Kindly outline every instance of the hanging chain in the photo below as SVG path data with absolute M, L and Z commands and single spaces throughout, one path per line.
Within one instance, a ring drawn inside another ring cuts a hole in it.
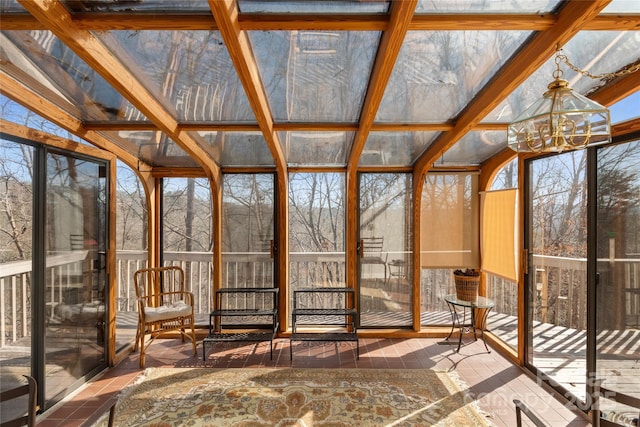
M 574 71 L 586 77 L 594 79 L 602 79 L 611 80 L 615 78 L 633 73 L 640 70 L 640 62 L 619 71 L 611 73 L 606 73 L 595 75 L 585 70 L 579 68 L 569 61 L 568 57 L 558 51 L 556 55 L 556 64 L 559 65 L 559 60 L 561 60 L 570 68 Z

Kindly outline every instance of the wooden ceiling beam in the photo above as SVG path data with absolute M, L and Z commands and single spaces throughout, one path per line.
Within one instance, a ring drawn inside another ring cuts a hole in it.
M 549 59 L 554 53 L 558 45 L 562 46 L 578 32 L 602 10 L 611 0 L 586 0 L 573 3 L 561 9 L 558 15 L 556 24 L 548 30 L 537 34 L 524 46 L 513 57 L 468 105 L 458 118 L 454 127 L 451 131 L 444 133 L 433 143 L 424 152 L 415 163 L 415 169 L 418 174 L 425 173 L 442 154 L 477 125 L 488 114 L 514 90 Z
M 388 26 L 389 15 L 380 14 L 333 14 L 329 15 L 305 14 L 239 14 L 238 19 L 241 30 L 316 30 L 339 31 L 385 31 Z M 205 13 L 190 14 L 184 13 L 78 13 L 71 16 L 78 29 L 103 31 L 114 30 L 200 30 L 207 31 L 218 30 L 218 26 L 211 14 Z M 554 13 L 530 14 L 469 14 L 420 14 L 414 16 L 408 30 L 503 30 L 544 31 L 549 29 L 558 21 Z M 629 31 L 640 30 L 640 14 L 608 14 L 599 16 L 584 25 L 583 30 L 609 31 Z M 1 15 L 2 30 L 43 30 L 47 27 L 29 14 L 6 13 Z
M 360 127 L 354 139 L 347 163 L 347 170 L 355 170 L 369 133 L 372 127 L 390 77 L 393 71 L 416 6 L 418 0 L 407 0 L 398 2 L 392 2 L 391 7 L 389 27 L 382 35 L 378 50 L 371 74 L 360 117 Z
M 177 121 L 153 95 L 132 74 L 105 46 L 88 31 L 80 28 L 73 21 L 72 15 L 68 11 L 60 2 L 53 2 L 45 0 L 19 0 L 23 7 L 51 31 L 74 52 L 126 98 L 147 117 L 195 159 L 203 168 L 211 179 L 217 183 L 219 175 L 219 168 L 206 150 L 190 137 L 188 133 L 179 131 Z
M 209 0 L 209 4 L 236 71 L 239 79 L 243 86 L 249 101 L 277 168 L 281 173 L 286 173 L 286 160 L 277 134 L 275 130 L 272 116 L 256 62 L 252 52 L 251 45 L 247 33 L 240 28 L 237 5 L 234 0 Z
M 638 133 L 640 129 L 640 117 L 638 117 L 633 119 L 626 121 L 618 123 L 612 126 L 612 137 L 617 137 L 625 135 L 634 133 Z
M 599 103 L 608 106 L 612 105 L 619 101 L 636 92 L 640 91 L 640 71 L 635 71 L 637 72 L 618 77 L 595 91 L 588 96 L 590 98 Z

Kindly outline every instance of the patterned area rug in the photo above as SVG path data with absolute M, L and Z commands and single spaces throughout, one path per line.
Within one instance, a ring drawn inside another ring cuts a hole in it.
M 487 426 L 492 424 L 475 408 L 475 403 L 465 392 L 460 383 L 446 373 L 423 369 L 408 370 L 352 369 L 255 369 L 149 368 L 136 384 L 123 391 L 117 406 L 115 421 L 116 426 L 315 426 Z M 104 418 L 98 425 L 106 425 Z

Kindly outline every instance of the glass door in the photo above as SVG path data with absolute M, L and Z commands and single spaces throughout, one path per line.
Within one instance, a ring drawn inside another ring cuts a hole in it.
M 358 251 L 359 257 L 359 297 L 360 323 L 362 327 L 407 327 L 412 325 L 411 307 L 412 287 L 412 213 L 412 180 L 410 174 L 400 173 L 361 173 L 359 177 L 359 201 L 360 215 Z
M 526 187 L 525 191 L 528 210 L 525 238 L 525 246 L 528 250 L 527 299 L 527 363 L 541 379 L 548 381 L 569 398 L 575 397 L 581 401 L 585 400 L 586 387 L 587 269 L 587 186 L 586 172 L 587 150 L 580 150 L 533 160 L 526 163 Z
M 0 228 L 0 237 L 0 391 L 9 390 L 25 383 L 22 375 L 30 375 L 32 367 L 32 321 L 31 317 L 32 301 L 31 289 L 33 281 L 32 271 L 33 247 L 32 241 L 34 180 L 33 171 L 34 147 L 0 137 Z M 19 416 L 24 407 L 9 401 L 0 404 L 0 423 Z
M 247 288 L 251 287 L 270 288 L 277 286 L 274 266 L 277 247 L 274 237 L 275 223 L 274 217 L 275 201 L 275 183 L 273 174 L 225 174 L 223 178 L 222 241 L 222 288 Z
M 640 373 L 637 366 L 640 355 L 640 279 L 640 144 L 638 140 L 603 148 L 597 150 L 597 201 L 597 276 L 595 302 L 596 319 L 595 342 L 596 378 L 601 379 L 604 387 L 640 398 Z M 638 416 L 638 411 L 620 407 L 610 400 L 602 399 L 601 406 L 604 411 L 614 410 L 621 417 L 630 416 L 629 421 Z
M 106 163 L 48 151 L 46 157 L 45 198 L 45 217 L 44 243 L 46 266 L 44 281 L 34 289 L 44 303 L 46 315 L 44 319 L 44 394 L 48 404 L 64 395 L 91 374 L 106 367 L 105 351 L 106 345 L 105 327 L 107 292 L 106 261 L 107 233 L 107 182 Z

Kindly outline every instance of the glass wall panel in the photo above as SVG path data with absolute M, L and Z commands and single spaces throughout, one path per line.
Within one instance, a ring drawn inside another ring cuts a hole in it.
M 359 179 L 359 204 L 360 214 L 359 237 L 359 295 L 360 323 L 362 327 L 399 327 L 412 325 L 412 254 L 413 232 L 412 209 L 412 174 L 396 173 L 363 173 Z
M 518 287 L 516 282 L 491 274 L 487 274 L 487 297 L 493 299 L 495 304 L 487 320 L 487 329 L 517 352 L 518 334 Z M 518 188 L 518 182 L 517 172 L 518 166 L 518 161 L 517 158 L 508 163 L 497 173 L 491 186 L 491 191 L 496 191 L 505 189 Z
M 0 231 L 0 307 L 0 391 L 4 391 L 24 383 L 22 375 L 31 375 L 32 347 L 31 336 L 32 266 L 33 168 L 34 149 L 27 145 L 0 138 Z M 3 402 L 0 407 L 0 422 L 16 417 L 22 407 L 15 402 Z
M 185 272 L 185 287 L 194 294 L 196 323 L 208 324 L 211 307 L 213 285 L 212 280 L 212 250 L 213 246 L 212 219 L 213 211 L 210 188 L 208 180 L 203 178 L 162 178 L 162 262 L 164 266 L 180 266 Z
M 598 279 L 596 293 L 596 377 L 603 380 L 604 387 L 640 398 L 640 373 L 637 366 L 640 357 L 640 270 L 640 141 L 634 141 L 597 150 L 597 269 Z M 638 409 L 624 408 L 605 398 L 601 403 L 601 408 L 606 411 L 615 411 L 621 418 L 626 417 L 629 421 L 638 417 Z
M 346 166 L 347 160 L 347 156 L 353 140 L 354 132 L 326 131 L 328 132 L 277 132 L 281 143 L 285 147 L 284 152 L 286 160 L 289 166 L 312 165 L 337 166 Z
M 107 282 L 106 271 L 107 217 L 107 180 L 106 165 L 61 154 L 48 153 L 46 160 L 46 225 L 44 246 L 46 250 L 46 279 L 43 288 L 35 292 L 43 292 L 46 310 L 45 327 L 45 398 L 49 401 L 65 395 L 79 379 L 105 366 L 105 341 Z
M 293 298 L 293 291 L 301 288 L 322 287 L 347 287 L 345 268 L 345 239 L 344 235 L 345 223 L 345 175 L 341 173 L 314 173 L 298 172 L 289 174 L 289 299 Z
M 271 288 L 276 286 L 274 264 L 276 245 L 274 240 L 275 226 L 275 183 L 273 174 L 224 174 L 223 179 L 222 258 L 223 264 L 221 288 L 241 288 L 248 287 Z
M 467 172 L 453 173 L 430 173 L 426 176 L 422 195 L 421 218 L 421 321 L 422 325 L 451 324 L 451 316 L 444 297 L 455 292 L 452 269 L 461 268 L 479 268 L 479 235 L 478 228 L 479 220 L 478 197 L 478 174 L 474 172 Z
M 367 141 L 359 159 L 359 166 L 410 166 L 424 152 L 440 133 L 432 131 L 420 132 L 391 132 L 371 131 L 368 136 Z
M 583 402 L 585 398 L 586 365 L 587 289 L 586 273 L 587 265 L 587 189 L 586 169 L 587 149 L 534 160 L 529 163 L 526 177 L 528 181 L 527 202 L 529 220 L 525 247 L 529 252 L 527 281 L 526 285 L 528 302 L 528 349 L 527 362 L 537 369 L 539 376 L 547 378 Z
M 257 131 L 232 132 L 228 131 L 199 131 L 194 139 L 203 141 L 206 146 L 210 147 L 210 152 L 218 164 L 223 167 L 248 167 L 273 166 L 275 162 L 272 154 L 262 133 Z
M 133 278 L 135 271 L 148 267 L 148 216 L 145 192 L 141 182 L 132 169 L 118 161 L 116 183 L 116 201 L 117 205 L 116 226 L 116 291 L 114 308 L 116 312 L 116 351 L 135 341 L 138 316 L 137 304 Z

